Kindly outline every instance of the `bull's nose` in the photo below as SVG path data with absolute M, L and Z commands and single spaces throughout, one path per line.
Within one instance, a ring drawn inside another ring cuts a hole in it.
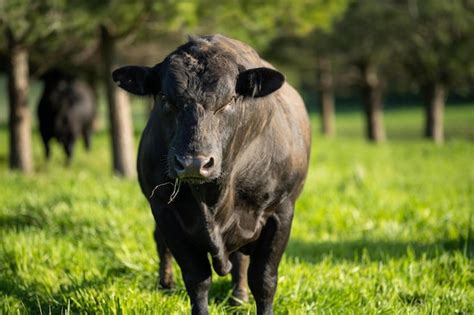
M 213 157 L 199 156 L 187 156 L 175 155 L 174 164 L 176 172 L 179 178 L 184 178 L 188 177 L 197 178 L 201 178 L 205 179 L 211 176 L 214 166 L 215 162 Z

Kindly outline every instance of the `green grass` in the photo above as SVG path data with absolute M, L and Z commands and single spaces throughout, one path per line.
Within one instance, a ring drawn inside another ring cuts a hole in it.
M 448 106 L 446 115 L 447 143 L 441 147 L 419 138 L 422 114 L 419 108 L 386 112 L 389 142 L 377 147 L 362 140 L 362 117 L 358 112 L 338 116 L 339 137 L 331 141 L 317 135 L 317 119 L 313 117 L 314 134 L 311 167 L 304 192 L 298 202 L 291 239 L 281 265 L 275 307 L 276 314 L 354 313 L 425 314 L 474 313 L 473 223 L 474 193 L 473 133 L 474 119 L 473 106 Z M 35 175 L 25 176 L 7 170 L 7 135 L 4 126 L 0 131 L 0 314 L 47 313 L 132 314 L 182 314 L 190 311 L 184 286 L 177 267 L 178 288 L 172 292 L 156 290 L 158 261 L 152 236 L 153 218 L 135 180 L 121 180 L 111 175 L 108 137 L 102 130 L 94 139 L 93 150 L 88 156 L 80 145 L 71 169 L 63 168 L 63 154 L 57 145 L 53 149 L 53 160 L 48 166 L 44 162 L 38 134 L 34 135 Z M 214 277 L 210 298 L 211 313 L 255 313 L 254 303 L 231 309 L 227 303 L 231 288 L 229 277 Z

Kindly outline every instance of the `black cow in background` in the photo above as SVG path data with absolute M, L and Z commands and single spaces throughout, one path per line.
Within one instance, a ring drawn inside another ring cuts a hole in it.
M 82 135 L 83 136 L 86 149 L 89 150 L 90 146 L 90 142 L 96 110 L 95 97 L 93 90 L 89 85 L 73 76 L 56 69 L 49 71 L 42 75 L 41 79 L 44 83 L 44 90 L 38 106 L 38 115 L 40 131 L 44 145 L 46 158 L 49 160 L 50 156 L 50 150 L 49 141 L 54 138 L 63 145 L 67 158 L 66 163 L 69 165 L 71 161 L 75 141 Z

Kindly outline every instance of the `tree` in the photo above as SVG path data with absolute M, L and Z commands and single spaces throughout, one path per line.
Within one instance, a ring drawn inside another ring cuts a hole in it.
M 291 65 L 291 69 L 285 69 L 289 74 L 298 79 L 301 87 L 317 90 L 318 101 L 317 101 L 320 114 L 321 126 L 321 133 L 326 136 L 330 137 L 335 135 L 335 85 L 333 73 L 333 64 L 337 62 L 328 40 L 330 36 L 330 31 L 318 29 L 309 34 L 302 36 L 279 37 L 273 41 L 265 53 L 278 63 Z
M 9 109 L 9 165 L 11 169 L 18 169 L 26 173 L 32 172 L 33 168 L 31 141 L 31 115 L 28 106 L 29 72 L 28 57 L 28 50 L 25 46 L 21 44 L 21 40 L 17 40 L 11 28 L 5 28 L 5 35 L 7 44 L 8 66 L 7 70 Z
M 116 87 L 112 80 L 110 75 L 114 69 L 118 67 L 116 53 L 116 40 L 120 37 L 114 35 L 106 25 L 100 25 L 100 34 L 101 52 L 103 67 L 103 78 L 105 86 L 108 104 L 110 126 L 109 127 L 112 146 L 113 168 L 116 174 L 125 177 L 132 177 L 135 173 L 133 134 L 133 126 L 128 95 L 122 90 Z
M 424 1 L 408 0 L 404 7 L 406 18 L 405 29 L 408 35 L 399 47 L 400 54 L 404 57 L 405 67 L 418 84 L 425 104 L 425 115 L 424 136 L 438 143 L 442 143 L 444 139 L 444 133 L 443 120 L 445 104 L 449 89 L 458 88 L 470 78 L 474 77 L 474 5 L 468 1 L 438 1 L 430 0 Z
M 31 142 L 31 116 L 28 104 L 29 74 L 29 50 L 35 44 L 64 26 L 64 16 L 60 13 L 66 3 L 59 1 L 51 2 L 45 1 L 12 0 L 0 3 L 0 25 L 5 36 L 8 63 L 7 72 L 9 107 L 9 165 L 11 169 L 17 169 L 25 173 L 33 171 L 33 164 Z
M 202 29 L 211 29 L 246 42 L 260 51 L 264 51 L 272 41 L 279 37 L 300 36 L 307 34 L 316 29 L 326 29 L 331 26 L 334 18 L 342 14 L 347 6 L 348 0 L 335 0 L 331 1 L 319 0 L 308 1 L 304 0 L 253 1 L 249 0 L 215 2 L 201 0 L 197 9 L 198 15 L 203 23 Z
M 133 140 L 133 126 L 128 95 L 114 84 L 111 77 L 112 71 L 119 66 L 117 58 L 116 47 L 118 41 L 136 32 L 145 21 L 151 9 L 151 1 L 130 2 L 126 1 L 106 1 L 101 4 L 96 4 L 90 8 L 95 13 L 99 28 L 100 36 L 100 46 L 103 68 L 103 78 L 106 91 L 109 112 L 110 132 L 112 146 L 113 168 L 116 174 L 125 177 L 132 177 L 135 173 L 135 169 L 134 154 L 135 150 Z
M 321 123 L 321 133 L 328 137 L 334 136 L 336 132 L 335 119 L 335 89 L 333 65 L 336 59 L 340 59 L 335 56 L 332 40 L 333 35 L 332 30 L 318 30 L 310 34 L 309 38 L 315 43 L 313 44 L 317 51 L 317 69 L 318 89 Z
M 388 61 L 393 48 L 394 39 L 398 33 L 397 27 L 399 15 L 394 1 L 385 1 L 368 0 L 352 2 L 343 18 L 336 25 L 332 33 L 332 42 L 339 54 L 346 56 L 348 62 L 359 69 L 359 86 L 363 102 L 366 119 L 366 134 L 368 139 L 374 142 L 381 142 L 385 140 L 385 130 L 383 122 L 383 91 L 384 83 L 383 78 L 380 74 L 381 67 Z
M 319 94 L 319 98 L 321 121 L 321 131 L 323 135 L 329 136 L 334 136 L 335 132 L 335 109 L 334 90 L 333 75 L 332 64 L 331 60 L 327 57 L 322 56 L 318 58 L 318 72 Z

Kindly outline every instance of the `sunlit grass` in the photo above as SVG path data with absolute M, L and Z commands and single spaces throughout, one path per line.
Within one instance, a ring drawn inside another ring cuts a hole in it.
M 376 147 L 362 140 L 362 117 L 358 112 L 338 116 L 339 138 L 328 140 L 317 135 L 317 121 L 314 117 L 313 152 L 310 171 L 304 192 L 298 202 L 290 243 L 280 267 L 279 286 L 275 302 L 276 314 L 351 313 L 474 313 L 474 287 L 473 258 L 474 250 L 472 238 L 474 199 L 473 127 L 474 117 L 472 107 L 448 107 L 447 126 L 448 142 L 442 147 L 419 138 L 421 112 L 413 109 L 386 113 L 390 142 Z M 6 144 L 6 129 L 0 129 L 0 148 L 0 314 L 34 313 L 181 314 L 190 311 L 183 283 L 177 267 L 178 288 L 172 292 L 156 290 L 157 267 L 158 261 L 152 236 L 153 218 L 135 180 L 121 180 L 111 175 L 108 137 L 102 130 L 94 139 L 93 151 L 87 155 L 80 144 L 72 168 L 63 167 L 64 157 L 58 146 L 53 147 L 53 160 L 48 166 L 44 161 L 38 135 L 34 135 L 36 170 L 34 175 L 25 176 L 7 171 Z M 210 298 L 211 312 L 216 315 L 234 311 L 241 313 L 254 313 L 254 303 L 231 309 L 227 302 L 231 288 L 229 277 L 221 278 L 215 276 Z

